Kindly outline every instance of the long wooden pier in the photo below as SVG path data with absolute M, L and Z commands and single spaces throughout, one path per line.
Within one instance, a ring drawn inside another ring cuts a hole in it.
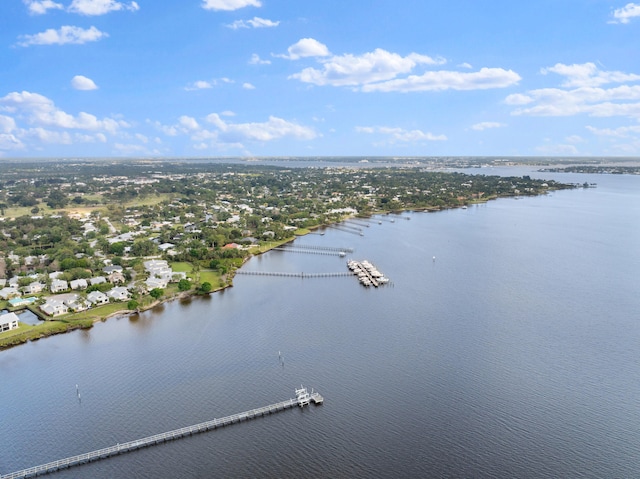
M 275 413 L 300 405 L 308 404 L 309 400 L 303 403 L 299 397 L 255 409 L 186 427 L 128 442 L 119 444 L 90 452 L 54 461 L 41 465 L 3 475 L 0 475 L 0 479 L 20 479 L 38 476 L 118 455 L 146 447 L 170 441 L 256 418 Z M 323 398 L 318 392 L 312 392 L 308 397 L 315 405 L 323 403 Z
M 340 277 L 347 276 L 352 276 L 352 273 L 338 272 L 315 273 L 293 272 L 279 272 L 257 271 L 246 271 L 240 269 L 235 272 L 235 274 L 245 275 L 262 276 L 274 276 L 289 277 L 312 278 Z

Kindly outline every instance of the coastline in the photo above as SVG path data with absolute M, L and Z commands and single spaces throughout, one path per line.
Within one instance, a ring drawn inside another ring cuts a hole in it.
M 29 329 L 5 336 L 0 338 L 0 352 L 31 341 L 36 341 L 47 337 L 65 333 L 79 329 L 91 329 L 96 322 L 104 322 L 111 318 L 121 316 L 129 316 L 149 310 L 163 303 L 205 294 L 213 294 L 233 286 L 233 279 L 236 271 L 242 267 L 251 257 L 260 255 L 280 246 L 294 241 L 298 236 L 305 236 L 316 230 L 340 223 L 352 218 L 370 218 L 378 215 L 401 214 L 407 212 L 420 212 L 431 213 L 451 209 L 462 208 L 463 204 L 454 206 L 438 206 L 390 211 L 383 210 L 369 212 L 363 215 L 347 215 L 334 223 L 317 225 L 297 230 L 292 237 L 279 241 L 270 242 L 266 245 L 260 246 L 243 260 L 241 265 L 228 273 L 223 286 L 219 286 L 206 293 L 202 293 L 195 289 L 178 293 L 152 302 L 135 310 L 126 309 L 126 303 L 111 303 L 115 304 L 122 304 L 122 308 L 103 315 L 98 314 L 89 318 L 77 318 L 84 313 L 73 313 L 66 317 L 59 319 L 46 318 L 35 308 L 31 307 L 27 308 L 39 317 L 43 319 L 44 323 L 34 326 L 29 326 Z M 501 198 L 501 196 L 488 196 L 474 201 L 469 204 L 487 203 L 492 200 Z

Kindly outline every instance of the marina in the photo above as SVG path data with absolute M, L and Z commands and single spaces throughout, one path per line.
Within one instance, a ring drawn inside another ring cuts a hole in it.
M 19 479 L 33 477 L 47 474 L 118 455 L 155 445 L 205 432 L 226 426 L 286 410 L 296 406 L 303 407 L 313 402 L 316 406 L 324 403 L 324 399 L 318 392 L 310 392 L 302 385 L 300 389 L 295 389 L 296 398 L 283 401 L 277 403 L 186 427 L 124 443 L 119 443 L 113 446 L 43 464 L 0 476 L 0 479 Z
M 353 260 L 349 260 L 347 263 L 348 268 L 357 276 L 362 285 L 378 287 L 381 285 L 389 283 L 389 278 L 385 277 L 374 265 L 367 260 L 360 262 Z

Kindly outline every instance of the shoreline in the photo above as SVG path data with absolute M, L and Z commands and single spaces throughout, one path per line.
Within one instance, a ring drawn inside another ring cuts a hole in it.
M 371 218 L 382 215 L 397 215 L 408 212 L 429 213 L 464 207 L 460 206 L 441 206 L 407 209 L 392 211 L 373 211 L 364 215 L 349 215 L 334 223 L 328 224 L 322 224 L 300 229 L 290 238 L 261 247 L 243 259 L 242 264 L 237 268 L 230 272 L 225 285 L 212 290 L 207 293 L 200 293 L 196 290 L 184 291 L 163 299 L 156 300 L 142 308 L 128 310 L 124 303 L 122 308 L 102 316 L 98 314 L 94 317 L 86 319 L 73 319 L 73 313 L 67 317 L 60 319 L 45 318 L 36 308 L 25 307 L 40 318 L 48 327 L 41 330 L 31 329 L 14 334 L 0 339 L 0 352 L 30 342 L 80 329 L 91 329 L 95 323 L 104 322 L 111 318 L 121 316 L 129 316 L 150 310 L 159 305 L 168 302 L 207 294 L 211 295 L 233 286 L 233 279 L 237 270 L 253 257 L 263 254 L 284 244 L 294 242 L 296 238 L 307 235 L 316 230 L 323 228 L 328 228 L 332 225 L 341 223 L 351 218 Z M 480 204 L 503 197 L 497 196 L 492 196 L 470 202 L 470 204 Z M 12 309 L 16 311 L 21 309 Z M 35 328 L 42 325 L 36 325 Z

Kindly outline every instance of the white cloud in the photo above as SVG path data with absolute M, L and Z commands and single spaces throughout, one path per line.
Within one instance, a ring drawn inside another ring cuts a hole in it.
M 53 101 L 40 94 L 24 91 L 20 93 L 13 92 L 0 99 L 0 110 L 14 113 L 15 117 L 33 125 L 59 128 L 64 129 L 75 129 L 99 131 L 114 133 L 120 128 L 129 126 L 126 122 L 109 118 L 99 119 L 94 115 L 85 112 L 81 112 L 74 116 L 59 109 L 54 105 Z
M 401 128 L 387 127 L 356 127 L 356 131 L 360 133 L 383 135 L 388 135 L 390 143 L 405 142 L 437 141 L 446 141 L 447 139 L 446 135 L 435 135 L 429 132 L 424 132 L 420 130 L 406 130 Z
M 71 12 L 89 16 L 103 15 L 110 12 L 123 10 L 134 11 L 139 10 L 139 6 L 134 0 L 128 4 L 113 0 L 73 0 L 68 9 Z
M 104 37 L 108 37 L 107 33 L 102 32 L 92 25 L 89 29 L 84 29 L 80 27 L 72 26 L 62 26 L 59 30 L 49 29 L 43 32 L 32 35 L 24 35 L 19 37 L 23 40 L 18 43 L 19 46 L 40 45 L 47 45 L 56 44 L 60 45 L 67 44 L 82 44 L 99 40 Z
M 0 133 L 10 133 L 16 129 L 16 124 L 15 120 L 11 117 L 3 115 L 0 115 Z
M 434 59 L 428 56 L 412 53 L 405 57 L 381 49 L 377 49 L 361 56 L 355 56 L 351 54 L 336 56 L 320 61 L 323 65 L 323 69 L 306 68 L 299 73 L 290 76 L 303 82 L 318 85 L 347 86 L 354 86 L 365 85 L 386 80 L 390 80 L 401 74 L 408 73 L 418 65 L 430 65 L 444 63 L 443 59 Z
M 506 126 L 506 124 L 497 122 L 492 122 L 488 121 L 486 122 L 482 122 L 475 124 L 471 127 L 473 130 L 482 131 L 486 129 L 500 128 Z
M 225 111 L 221 112 L 220 115 L 229 117 L 233 117 L 237 115 L 232 111 L 228 110 Z
M 561 144 L 557 144 L 555 145 L 547 145 L 536 147 L 536 151 L 542 154 L 547 155 L 577 155 L 579 152 L 577 148 L 573 145 Z
M 551 116 L 569 116 L 581 114 L 597 117 L 625 116 L 640 119 L 640 85 L 631 85 L 627 84 L 609 88 L 601 88 L 602 84 L 640 81 L 640 75 L 613 71 L 601 71 L 592 63 L 570 65 L 558 64 L 550 68 L 542 69 L 543 73 L 551 72 L 560 74 L 566 78 L 562 85 L 566 88 L 543 88 L 510 95 L 505 100 L 506 104 L 520 107 L 512 111 L 512 115 Z
M 472 65 L 466 62 L 456 65 L 460 68 L 471 69 L 473 68 Z
M 265 19 L 258 17 L 254 17 L 253 19 L 247 20 L 237 20 L 230 24 L 226 25 L 227 27 L 235 30 L 242 28 L 262 28 L 275 27 L 279 25 L 280 21 L 273 21 Z
M 620 23 L 625 24 L 629 23 L 631 18 L 638 17 L 640 16 L 640 4 L 629 3 L 623 7 L 616 9 L 612 14 L 613 19 L 608 23 Z
M 215 82 L 213 83 L 207 81 L 199 80 L 187 85 L 184 90 L 191 91 L 203 89 L 208 89 L 213 88 Z
M 232 11 L 249 6 L 260 7 L 261 5 L 260 0 L 203 0 L 202 8 L 209 10 L 219 10 Z
M 252 56 L 248 63 L 253 65 L 264 64 L 271 64 L 271 60 L 264 60 L 260 58 L 258 54 L 252 54 Z
M 600 71 L 594 63 L 588 62 L 589 63 L 568 65 L 559 63 L 552 67 L 541 69 L 541 73 L 546 74 L 550 72 L 566 77 L 566 79 L 561 85 L 565 87 L 588 87 L 599 86 L 609 83 L 620 83 L 640 80 L 640 75 L 634 74 L 629 74 L 617 71 Z
M 565 142 L 572 144 L 576 144 L 581 143 L 585 141 L 581 136 L 577 135 L 571 135 L 565 138 Z
M 49 144 L 63 144 L 67 145 L 72 144 L 72 138 L 68 131 L 57 131 L 49 130 L 41 127 L 29 128 L 25 133 L 25 136 L 33 139 L 37 139 L 39 142 Z
M 314 130 L 283 119 L 272 116 L 269 117 L 268 121 L 260 123 L 228 123 L 221 119 L 219 115 L 214 113 L 207 116 L 207 121 L 212 124 L 219 130 L 216 134 L 217 139 L 226 143 L 235 143 L 245 141 L 270 141 L 286 137 L 304 140 L 315 139 L 318 135 Z
M 0 151 L 5 150 L 12 150 L 24 148 L 24 145 L 15 135 L 17 129 L 15 120 L 12 117 L 0 115 Z
M 86 91 L 99 89 L 95 82 L 87 77 L 81 75 L 77 75 L 72 78 L 71 83 L 72 87 L 77 90 L 81 90 Z
M 636 135 L 640 135 L 640 125 L 631 126 L 619 127 L 615 129 L 608 128 L 602 129 L 591 126 L 586 126 L 586 129 L 590 131 L 593 134 L 599 136 L 622 138 L 634 137 Z
M 28 8 L 30 14 L 45 14 L 48 10 L 53 9 L 57 9 L 61 10 L 65 8 L 62 4 L 54 2 L 53 0 L 22 0 Z
M 420 75 L 411 75 L 405 78 L 386 81 L 379 83 L 366 84 L 362 87 L 362 91 L 369 92 L 375 91 L 388 92 L 396 91 L 401 92 L 432 91 L 457 90 L 479 90 L 499 88 L 505 88 L 516 84 L 522 79 L 515 71 L 498 68 L 482 68 L 478 71 L 466 73 L 453 71 L 430 71 Z
M 245 89 L 252 90 L 256 88 L 253 84 L 246 82 L 244 84 L 243 82 L 242 88 Z
M 296 43 L 288 47 L 288 55 L 276 55 L 276 56 L 293 60 L 308 57 L 325 57 L 330 55 L 328 48 L 323 44 L 312 38 L 303 38 Z
M 198 123 L 193 117 L 189 117 L 189 116 L 184 115 L 179 118 L 179 124 L 187 130 L 198 130 L 200 127 Z

